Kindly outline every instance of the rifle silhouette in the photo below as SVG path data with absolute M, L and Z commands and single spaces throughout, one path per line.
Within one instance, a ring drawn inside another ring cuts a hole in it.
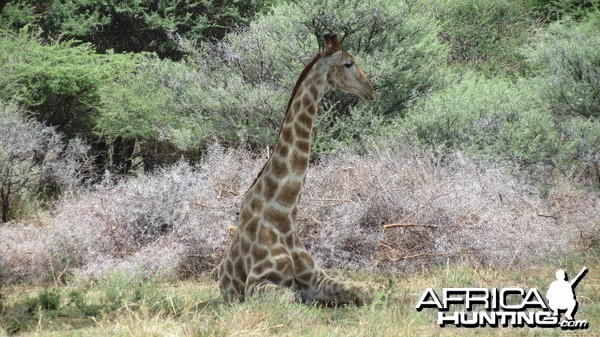
M 570 286 L 573 288 L 575 288 L 577 284 L 583 277 L 588 271 L 589 270 L 585 267 L 583 267 L 583 268 L 570 282 Z

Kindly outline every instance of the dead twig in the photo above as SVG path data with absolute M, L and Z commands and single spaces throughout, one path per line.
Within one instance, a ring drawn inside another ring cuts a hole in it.
M 539 214 L 537 214 L 537 216 L 542 217 L 548 218 L 552 218 L 552 219 L 556 220 L 559 218 L 555 215 Z
M 383 226 L 384 229 L 403 226 L 403 225 L 400 224 L 406 224 L 414 215 L 436 199 L 437 199 L 455 192 L 453 191 L 449 191 L 449 192 L 433 195 L 422 204 L 420 205 L 412 212 L 406 217 L 396 224 L 387 225 Z M 439 226 L 431 225 L 420 225 L 423 227 L 437 227 Z M 411 225 L 407 225 L 405 226 L 409 226 Z
M 394 259 L 390 259 L 391 262 L 397 262 L 401 260 L 405 260 L 417 258 L 425 256 L 449 256 L 466 254 L 475 252 L 473 251 L 475 250 L 469 250 L 465 251 L 461 251 L 456 253 L 450 253 L 430 252 L 426 252 L 418 253 L 411 255 L 405 255 Z
M 327 198 L 307 198 L 303 199 L 306 201 L 323 202 L 344 202 L 353 203 L 355 204 L 356 202 L 350 199 L 345 199 Z
M 423 227 L 438 228 L 441 226 L 435 225 L 424 224 L 404 223 L 395 223 L 391 224 L 388 224 L 383 226 L 384 229 L 387 229 L 397 227 Z
M 223 192 L 228 193 L 234 196 L 238 196 L 240 194 L 239 191 L 233 189 L 233 187 L 229 184 L 220 183 L 220 184 L 215 183 L 211 178 L 207 176 L 206 179 L 212 184 L 214 189 L 218 192 L 217 199 L 221 199 L 223 195 Z
M 322 222 L 318 220 L 312 216 L 302 216 L 297 218 L 297 221 L 303 221 L 301 222 L 308 221 L 312 221 L 312 222 L 317 224 L 318 225 L 322 225 Z
M 391 254 L 396 255 L 398 254 L 398 250 L 393 247 L 388 243 L 382 240 L 379 241 L 380 245 L 389 250 Z
M 488 285 L 489 287 L 490 283 L 476 268 L 470 268 Z
M 209 209 L 231 209 L 236 207 L 230 205 L 229 206 L 221 205 L 213 206 L 215 205 L 209 205 L 205 203 L 199 202 L 194 202 L 194 205 L 204 208 Z

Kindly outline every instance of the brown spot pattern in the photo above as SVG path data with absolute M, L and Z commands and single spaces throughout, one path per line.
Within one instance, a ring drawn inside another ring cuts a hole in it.
M 301 182 L 287 181 L 282 187 L 276 198 L 276 201 L 283 206 L 288 208 L 292 206 L 297 202 L 302 186 Z M 285 214 L 285 215 L 287 219 L 287 214 Z
M 281 255 L 287 255 L 288 253 L 288 251 L 284 246 L 280 245 L 271 250 L 271 256 L 275 257 Z
M 261 248 L 256 245 L 253 245 L 252 248 L 251 252 L 253 259 L 255 263 L 259 261 L 263 261 L 267 256 L 268 255 L 268 251 L 265 249 Z
M 282 145 L 278 147 L 278 149 L 277 153 L 282 157 L 287 157 L 287 156 L 289 152 L 289 147 L 285 145 Z
M 297 150 L 293 150 L 291 158 L 292 168 L 297 174 L 303 174 L 306 170 L 308 166 L 308 158 L 305 154 L 301 153 Z
M 307 129 L 312 129 L 313 119 L 310 115 L 306 113 L 303 113 L 298 116 L 298 122 L 303 124 Z
M 262 191 L 262 182 L 259 180 L 257 180 L 254 185 L 254 192 L 258 194 L 260 194 Z
M 296 143 L 296 148 L 301 151 L 305 153 L 309 153 L 310 149 L 310 143 L 307 141 L 302 140 L 298 140 Z
M 302 138 L 305 139 L 310 140 L 311 132 L 311 131 L 304 127 L 300 124 L 296 124 L 294 128 L 295 131 L 298 138 Z
M 258 219 L 259 218 L 255 217 L 253 219 L 246 224 L 245 230 L 247 233 L 251 233 L 254 236 L 257 230 L 258 223 Z M 252 237 L 249 239 L 253 239 L 253 237 Z
M 282 178 L 288 174 L 288 168 L 285 162 L 282 161 L 277 158 L 273 157 L 272 156 L 271 163 L 271 170 L 274 175 L 278 178 Z
M 280 232 L 285 233 L 289 231 L 291 227 L 291 224 L 288 217 L 287 213 L 279 211 L 272 207 L 270 207 L 265 210 L 264 217 L 266 222 L 279 230 Z
M 284 127 L 281 132 L 281 139 L 283 139 L 286 143 L 291 144 L 293 143 L 293 131 L 291 127 Z
M 264 224 L 260 226 L 260 227 L 257 240 L 262 244 L 268 247 L 270 247 L 274 245 L 277 241 L 277 235 L 269 228 L 265 225 Z
M 241 215 L 240 213 L 240 223 L 247 223 L 250 219 L 252 216 L 252 212 L 247 208 L 245 208 L 242 211 Z
M 260 211 L 263 207 L 263 203 L 260 199 L 256 198 L 252 198 L 252 200 L 250 203 L 250 207 L 252 211 L 252 212 L 256 213 Z
M 311 94 L 313 99 L 316 100 L 318 99 L 318 90 L 316 86 L 315 85 L 311 85 L 309 89 L 310 94 Z
M 305 94 L 302 99 L 302 104 L 305 108 L 312 104 L 313 102 L 312 98 L 308 95 L 310 94 Z
M 266 201 L 270 201 L 275 195 L 277 191 L 278 185 L 277 181 L 276 181 L 271 178 L 267 176 L 264 179 L 265 186 L 264 187 L 263 195 Z

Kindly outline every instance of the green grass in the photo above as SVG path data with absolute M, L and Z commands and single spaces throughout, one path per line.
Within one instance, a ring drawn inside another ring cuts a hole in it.
M 339 277 L 367 282 L 378 289 L 376 301 L 369 306 L 328 308 L 291 303 L 283 297 L 252 298 L 243 303 L 228 305 L 222 304 L 217 284 L 207 277 L 196 280 L 171 282 L 144 280 L 132 275 L 112 274 L 94 285 L 40 286 L 9 286 L 1 289 L 0 306 L 0 336 L 18 334 L 34 336 L 312 336 L 452 336 L 465 335 L 488 336 L 558 336 L 566 333 L 558 329 L 501 328 L 463 329 L 450 327 L 440 328 L 435 322 L 437 312 L 427 309 L 417 313 L 414 306 L 425 288 L 432 287 L 437 290 L 443 287 L 536 287 L 544 295 L 558 267 L 552 265 L 515 269 L 501 269 L 474 267 L 462 262 L 456 265 L 442 266 L 417 272 L 385 275 L 346 274 Z M 597 276 L 600 266 L 596 259 L 581 259 L 580 263 L 573 263 L 576 270 L 567 269 L 572 275 L 585 264 L 590 271 L 578 286 L 577 294 L 580 305 L 576 318 L 590 322 L 589 330 L 567 333 L 571 335 L 600 335 L 600 281 Z

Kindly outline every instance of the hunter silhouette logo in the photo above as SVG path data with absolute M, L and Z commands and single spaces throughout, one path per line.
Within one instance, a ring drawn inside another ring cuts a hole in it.
M 567 320 L 574 320 L 573 317 L 577 309 L 578 304 L 576 300 L 575 292 L 574 291 L 576 286 L 587 272 L 587 268 L 584 267 L 581 271 L 571 282 L 567 281 L 567 276 L 564 270 L 560 269 L 556 272 L 556 280 L 550 286 L 547 293 L 548 305 L 552 310 L 554 316 L 559 316 L 559 311 L 566 310 L 565 316 Z
M 525 289 L 516 287 L 499 289 L 495 288 L 443 288 L 440 296 L 431 288 L 427 288 L 416 305 L 416 310 L 420 311 L 424 308 L 438 308 L 437 322 L 440 326 L 453 325 L 459 327 L 501 327 L 538 327 L 570 329 L 585 329 L 590 326 L 586 320 L 575 320 L 574 316 L 578 306 L 575 294 L 575 288 L 588 271 L 585 267 L 570 282 L 564 270 L 560 269 L 556 272 L 556 280 L 551 283 L 546 294 L 546 303 L 536 288 Z M 565 320 L 560 320 L 560 312 L 565 312 Z M 451 307 L 456 309 L 451 311 Z

